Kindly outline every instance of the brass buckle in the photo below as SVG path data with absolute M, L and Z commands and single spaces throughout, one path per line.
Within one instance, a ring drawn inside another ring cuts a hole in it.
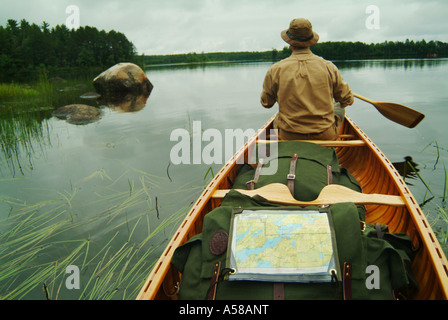
M 366 222 L 364 221 L 360 221 L 360 223 L 361 231 L 364 232 L 366 228 Z

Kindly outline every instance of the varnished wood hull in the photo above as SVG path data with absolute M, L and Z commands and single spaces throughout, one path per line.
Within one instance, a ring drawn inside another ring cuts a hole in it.
M 419 289 L 412 298 L 418 300 L 448 300 L 448 265 L 447 260 L 439 243 L 424 214 L 408 188 L 392 164 L 373 142 L 348 116 L 341 131 L 340 140 L 334 143 L 341 166 L 347 168 L 350 172 L 360 183 L 364 193 L 375 193 L 401 196 L 405 202 L 406 206 L 367 205 L 366 222 L 385 224 L 389 226 L 390 232 L 405 232 L 410 235 L 416 247 L 421 246 L 413 263 L 413 272 L 419 284 Z M 217 190 L 231 188 L 230 181 L 234 180 L 239 163 L 238 159 L 244 158 L 248 161 L 248 154 L 250 147 L 256 144 L 261 137 L 266 138 L 262 131 L 269 131 L 275 118 L 271 118 L 259 132 L 246 143 L 220 171 L 207 187 L 194 205 L 181 224 L 156 264 L 137 297 L 138 300 L 176 299 L 176 287 L 180 281 L 181 275 L 171 267 L 170 262 L 174 250 L 195 235 L 202 232 L 202 220 L 205 215 L 220 205 L 221 199 L 213 198 L 213 193 Z M 322 142 L 324 146 L 330 142 Z

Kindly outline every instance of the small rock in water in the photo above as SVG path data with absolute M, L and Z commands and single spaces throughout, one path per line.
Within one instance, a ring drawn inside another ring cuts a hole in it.
M 90 100 L 95 100 L 101 97 L 101 95 L 95 92 L 89 92 L 82 94 L 80 97 L 80 98 Z
M 79 104 L 73 104 L 71 105 L 63 106 L 54 111 L 53 115 L 60 119 L 65 120 L 69 123 L 74 124 L 85 124 L 90 123 L 96 121 L 100 119 L 102 113 L 100 109 L 91 106 Z
M 60 77 L 51 77 L 53 78 L 49 78 L 48 81 L 50 83 L 65 83 L 66 81 L 66 80 Z

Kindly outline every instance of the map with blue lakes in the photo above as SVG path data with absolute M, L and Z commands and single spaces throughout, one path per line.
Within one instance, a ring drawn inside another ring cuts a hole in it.
M 312 282 L 329 281 L 331 277 L 330 270 L 335 269 L 335 261 L 333 245 L 333 238 L 327 213 L 314 210 L 301 211 L 279 210 L 245 210 L 241 213 L 235 215 L 231 235 L 230 267 L 235 269 L 236 273 L 231 276 L 229 280 L 283 281 L 292 282 Z

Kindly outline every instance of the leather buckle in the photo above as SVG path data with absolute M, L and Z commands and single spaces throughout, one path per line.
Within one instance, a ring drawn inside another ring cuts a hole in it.
M 255 181 L 253 180 L 249 180 L 251 181 L 247 181 L 246 184 L 246 188 L 249 190 L 254 190 Z
M 296 171 L 296 165 L 298 158 L 298 154 L 295 153 L 292 157 L 291 159 L 289 173 L 287 176 L 287 185 L 290 192 L 293 197 L 294 195 L 294 185 L 296 177 L 295 173 Z

